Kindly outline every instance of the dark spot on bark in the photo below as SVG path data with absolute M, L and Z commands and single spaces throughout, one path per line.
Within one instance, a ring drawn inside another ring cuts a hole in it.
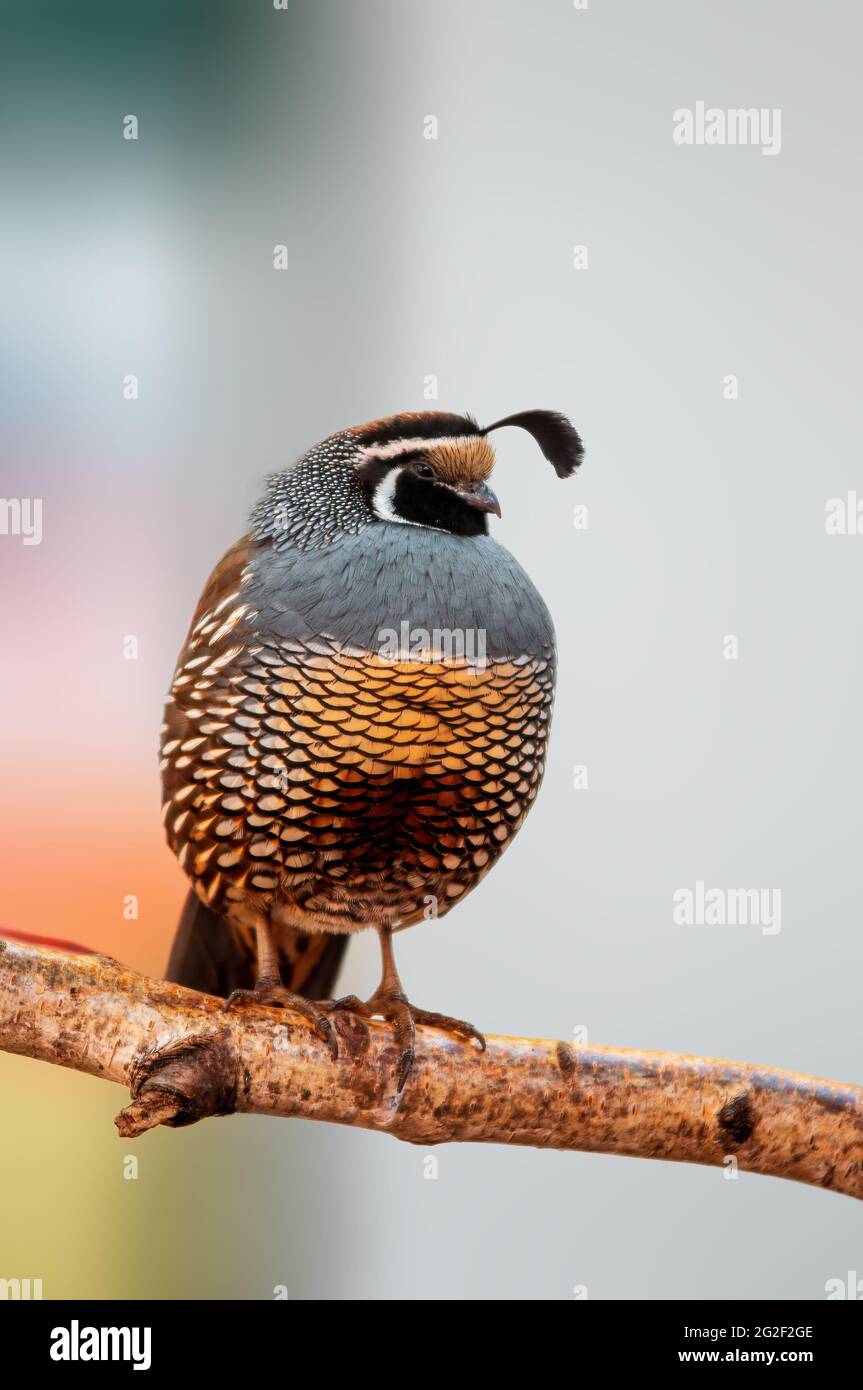
M 561 1071 L 566 1078 L 570 1078 L 576 1069 L 576 1058 L 573 1048 L 569 1045 L 563 1042 L 558 1042 L 556 1046 L 557 1061 Z
M 740 1093 L 722 1106 L 718 1113 L 717 1120 L 722 1140 L 725 1144 L 742 1145 L 751 1138 L 755 1125 L 755 1121 L 750 1097 L 745 1093 Z
M 368 1052 L 370 1039 L 368 1027 L 359 1015 L 339 1010 L 332 1015 L 332 1020 L 339 1043 L 339 1051 L 341 1059 L 357 1062 L 364 1058 Z
M 303 1088 L 301 1095 L 303 1102 L 307 1102 L 311 1097 L 311 1091 L 307 1088 Z

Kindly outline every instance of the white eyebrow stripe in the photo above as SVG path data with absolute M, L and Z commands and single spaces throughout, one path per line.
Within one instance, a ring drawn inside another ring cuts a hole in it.
M 377 516 L 382 520 L 405 525 L 422 526 L 422 523 L 411 521 L 403 517 L 396 512 L 394 506 L 394 496 L 399 475 L 403 470 L 396 467 L 382 480 L 372 494 L 372 506 Z
M 484 436 L 472 435 L 460 435 L 458 436 L 443 436 L 404 438 L 390 441 L 384 444 L 364 446 L 362 452 L 367 458 L 388 459 L 397 457 L 403 453 L 443 446 L 466 446 Z

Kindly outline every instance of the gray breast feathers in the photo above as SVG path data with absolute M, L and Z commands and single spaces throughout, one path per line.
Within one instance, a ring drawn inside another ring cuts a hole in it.
M 488 657 L 539 655 L 549 658 L 554 652 L 554 633 L 550 615 L 537 589 L 513 556 L 491 537 L 463 538 L 417 527 L 379 523 L 318 550 L 287 549 L 262 553 L 263 564 L 252 563 L 252 574 L 242 597 L 258 612 L 257 624 L 275 636 L 291 639 L 319 635 L 369 651 L 378 650 L 389 632 L 407 630 L 479 633 Z

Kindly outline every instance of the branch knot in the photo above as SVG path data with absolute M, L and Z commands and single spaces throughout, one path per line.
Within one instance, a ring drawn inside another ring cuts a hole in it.
M 238 1073 L 237 1057 L 230 1043 L 230 1034 L 226 1032 L 187 1036 L 165 1047 L 145 1049 L 132 1063 L 128 1079 L 133 1103 L 117 1116 L 115 1122 L 122 1137 L 133 1137 L 161 1123 L 173 1127 L 181 1127 L 211 1116 L 231 1114 L 236 1108 Z

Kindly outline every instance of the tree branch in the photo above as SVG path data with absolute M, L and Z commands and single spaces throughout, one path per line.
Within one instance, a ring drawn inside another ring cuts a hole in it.
M 132 1102 L 115 1120 L 122 1137 L 134 1137 L 159 1124 L 179 1126 L 216 1114 L 251 1113 L 322 1120 L 382 1131 L 422 1146 L 451 1141 L 508 1143 L 721 1165 L 733 1154 L 740 1169 L 792 1179 L 863 1198 L 863 1088 L 757 1066 L 691 1056 L 491 1036 L 485 1053 L 429 1028 L 418 1029 L 417 1061 L 401 1095 L 395 1085 L 397 1054 L 391 1029 L 384 1023 L 335 1014 L 340 1056 L 337 1062 L 301 1017 L 266 1008 L 226 1013 L 221 1001 L 168 983 L 149 980 L 100 955 L 71 955 L 0 939 L 0 1049 L 62 1065 L 130 1087 Z

